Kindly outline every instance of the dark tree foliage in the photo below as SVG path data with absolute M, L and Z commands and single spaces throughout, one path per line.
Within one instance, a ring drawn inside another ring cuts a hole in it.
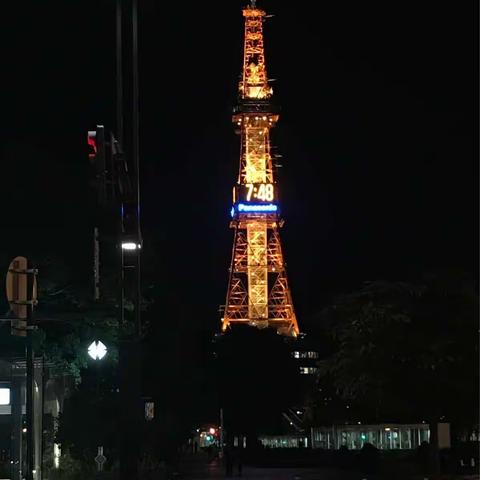
M 320 363 L 320 376 L 330 378 L 337 392 L 344 400 L 357 402 L 372 419 L 380 418 L 384 421 L 427 421 L 431 423 L 447 421 L 460 428 L 478 424 L 476 401 L 478 397 L 477 367 L 478 351 L 477 333 L 478 297 L 472 285 L 464 276 L 457 273 L 446 272 L 425 276 L 421 281 L 408 283 L 383 281 L 368 282 L 358 291 L 337 298 L 334 304 L 322 313 L 321 320 L 326 331 L 330 334 L 334 349 L 331 355 Z
M 107 347 L 110 361 L 117 361 L 118 325 L 115 300 L 112 294 L 111 272 L 103 270 L 102 297 L 99 302 L 93 299 L 93 278 L 82 278 L 61 258 L 48 258 L 39 264 L 39 303 L 35 313 L 39 321 L 37 334 L 38 352 L 43 354 L 59 373 L 72 375 L 78 383 L 81 379 L 82 370 L 88 368 L 90 359 L 87 353 L 88 347 L 93 340 L 101 340 Z
M 82 370 L 82 383 L 70 397 L 65 400 L 63 412 L 61 413 L 58 431 L 56 433 L 56 442 L 60 443 L 63 450 L 69 453 L 71 457 L 81 462 L 82 466 L 94 466 L 93 459 L 96 455 L 98 446 L 103 446 L 111 467 L 118 457 L 118 441 L 119 396 L 117 386 L 117 378 L 115 361 L 106 357 L 104 361 L 89 365 L 88 369 Z
M 38 303 L 34 310 L 33 321 L 37 328 L 34 332 L 34 348 L 36 356 L 43 355 L 54 374 L 71 375 L 78 384 L 81 380 L 81 370 L 87 368 L 89 359 L 87 349 L 92 340 L 100 340 L 108 346 L 110 359 L 117 359 L 118 323 L 116 319 L 115 305 L 110 296 L 111 289 L 110 272 L 106 271 L 104 285 L 107 300 L 95 301 L 93 295 L 92 277 L 83 275 L 72 266 L 72 262 L 58 256 L 44 254 L 37 258 L 33 255 L 28 257 L 31 264 L 38 269 L 37 283 L 38 287 Z M 2 337 L 2 342 L 10 346 L 10 350 L 18 355 L 23 355 L 25 346 L 22 338 L 6 335 Z M 3 299 L 1 307 L 4 315 L 10 315 L 8 303 Z M 11 258 L 1 258 L 1 269 L 6 271 Z

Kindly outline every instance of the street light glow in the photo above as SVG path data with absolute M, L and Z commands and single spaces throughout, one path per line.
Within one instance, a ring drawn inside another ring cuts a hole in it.
M 121 246 L 123 250 L 127 250 L 132 251 L 138 249 L 136 248 L 140 249 L 141 247 L 141 245 L 134 242 L 122 242 Z
M 88 348 L 88 353 L 92 359 L 97 360 L 101 360 L 107 353 L 107 349 L 105 345 L 100 341 L 93 341 Z

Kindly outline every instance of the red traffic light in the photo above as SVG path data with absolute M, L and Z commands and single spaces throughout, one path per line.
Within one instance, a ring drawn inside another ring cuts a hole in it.
M 88 131 L 88 137 L 87 141 L 90 148 L 90 150 L 88 154 L 89 158 L 90 159 L 94 158 L 97 152 L 96 131 Z

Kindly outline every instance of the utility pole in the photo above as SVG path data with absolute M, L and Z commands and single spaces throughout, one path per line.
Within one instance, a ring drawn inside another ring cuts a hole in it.
M 26 353 L 27 361 L 26 368 L 27 372 L 26 397 L 26 408 L 27 430 L 27 465 L 26 480 L 33 480 L 33 472 L 35 468 L 34 455 L 34 390 L 33 386 L 34 382 L 34 356 L 32 338 L 32 329 L 27 329 L 27 342 Z M 31 311 L 27 318 L 27 323 L 31 325 Z
M 142 414 L 141 385 L 141 360 L 140 345 L 142 329 L 141 324 L 141 257 L 142 241 L 140 217 L 139 132 L 138 19 L 137 0 L 116 0 L 115 13 L 116 35 L 116 136 L 99 126 L 95 132 L 89 132 L 89 143 L 93 149 L 90 159 L 95 166 L 100 205 L 110 218 L 115 217 L 113 236 L 117 238 L 116 246 L 118 253 L 118 316 L 120 339 L 119 352 L 120 430 L 119 434 L 120 468 L 120 480 L 137 480 Z M 126 304 L 135 306 L 132 315 L 126 309 Z M 110 192 L 104 185 L 112 186 Z M 105 145 L 99 145 L 97 141 L 103 141 Z M 108 192 L 103 197 L 100 192 Z
M 24 257 L 16 257 L 11 262 L 7 273 L 6 282 L 7 297 L 10 307 L 16 318 L 12 319 L 11 326 L 11 334 L 17 336 L 26 337 L 26 410 L 27 430 L 26 434 L 27 444 L 26 480 L 33 480 L 34 471 L 36 470 L 35 463 L 34 438 L 34 365 L 33 334 L 32 315 L 33 317 L 33 308 L 36 303 L 37 292 L 36 281 L 37 270 L 28 267 L 28 260 Z M 14 466 L 14 475 L 18 474 L 17 470 Z
M 122 0 L 117 0 L 117 39 L 117 90 L 117 125 L 119 138 L 124 138 L 129 149 L 132 168 L 130 191 L 122 197 L 121 220 L 121 259 L 122 263 L 121 282 L 121 317 L 123 322 L 119 356 L 120 370 L 121 415 L 122 429 L 120 441 L 120 480 L 138 480 L 138 464 L 140 451 L 142 410 L 141 395 L 141 356 L 140 351 L 141 329 L 141 256 L 142 240 L 140 224 L 139 128 L 138 38 L 138 13 L 137 0 L 128 0 L 123 3 L 126 9 L 122 8 Z M 125 321 L 125 302 L 128 298 L 134 306 L 134 315 L 130 324 Z M 125 125 L 123 115 L 123 104 L 130 104 L 125 131 L 120 131 Z M 126 73 L 128 92 L 124 92 L 123 70 L 124 62 L 129 68 Z M 130 39 L 122 33 L 122 20 L 125 32 L 130 32 Z

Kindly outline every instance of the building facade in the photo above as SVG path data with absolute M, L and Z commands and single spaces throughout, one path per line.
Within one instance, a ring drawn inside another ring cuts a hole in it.
M 290 435 L 263 435 L 258 438 L 263 446 L 269 448 L 307 448 L 331 450 L 346 448 L 350 450 L 359 450 L 367 443 L 371 444 L 381 450 L 408 450 L 415 449 L 425 442 L 430 442 L 430 432 L 429 425 L 425 423 L 417 424 L 387 424 L 365 425 L 334 425 L 327 427 L 315 427 L 310 429 L 309 435 L 306 433 Z M 446 423 L 439 423 L 439 448 L 450 448 L 450 425 Z

